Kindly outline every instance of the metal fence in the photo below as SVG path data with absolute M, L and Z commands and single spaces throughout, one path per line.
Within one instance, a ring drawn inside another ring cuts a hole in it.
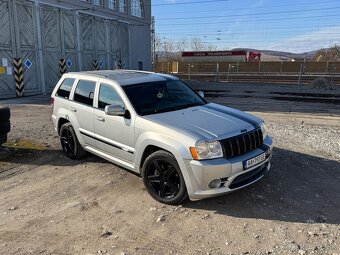
M 32 95 L 51 92 L 60 77 L 60 59 L 65 59 L 66 71 L 93 70 L 96 62 L 98 69 L 129 68 L 129 28 L 127 24 L 115 21 L 67 10 L 62 8 L 14 0 L 0 0 L 0 98 L 16 97 L 16 89 L 13 68 L 13 58 L 20 58 L 23 64 L 23 73 L 24 95 Z
M 219 73 L 242 74 L 298 74 L 301 72 L 305 74 L 340 74 L 340 62 L 230 62 L 208 63 L 206 62 L 202 63 L 194 62 L 196 63 L 180 62 L 162 62 L 160 63 L 156 63 L 155 68 L 156 72 L 168 73 L 191 74 L 214 74 Z

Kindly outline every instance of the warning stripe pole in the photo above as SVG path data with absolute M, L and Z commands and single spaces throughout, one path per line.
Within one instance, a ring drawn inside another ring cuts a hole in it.
M 14 58 L 13 60 L 14 72 L 16 88 L 16 94 L 18 97 L 22 97 L 24 94 L 24 87 L 23 72 L 22 59 L 20 58 Z
M 93 60 L 93 69 L 95 70 L 99 70 L 99 64 L 98 60 Z
M 66 74 L 66 60 L 62 58 L 60 59 L 59 60 L 60 75 L 61 77 L 65 72 Z

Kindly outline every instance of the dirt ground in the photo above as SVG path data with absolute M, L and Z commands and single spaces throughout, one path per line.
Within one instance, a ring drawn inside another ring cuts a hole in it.
M 219 102 L 251 112 L 265 119 L 275 142 L 272 170 L 260 181 L 250 187 L 228 195 L 196 202 L 188 201 L 179 206 L 169 206 L 158 203 L 148 195 L 139 177 L 97 157 L 91 156 L 79 161 L 71 161 L 63 155 L 51 121 L 51 110 L 49 105 L 17 104 L 12 106 L 12 130 L 8 147 L 0 153 L 0 254 L 148 254 L 190 254 L 194 255 L 241 254 L 340 254 L 340 116 L 323 115 L 318 113 L 318 105 L 304 103 L 303 112 L 284 111 L 285 105 L 278 101 L 261 99 L 261 110 L 254 110 L 255 103 L 245 99 L 228 99 L 218 98 Z M 282 107 L 274 107 L 276 103 Z

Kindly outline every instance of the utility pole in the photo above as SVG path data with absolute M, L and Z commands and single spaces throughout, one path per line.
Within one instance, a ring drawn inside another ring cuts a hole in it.
M 152 54 L 152 63 L 153 71 L 155 71 L 156 52 L 156 45 L 155 28 L 155 18 L 156 17 L 152 16 L 151 23 L 151 38 L 152 42 L 151 40 Z

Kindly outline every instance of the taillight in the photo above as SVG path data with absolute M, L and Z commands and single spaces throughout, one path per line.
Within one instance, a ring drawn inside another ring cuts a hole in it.
M 51 102 L 52 112 L 53 114 L 54 108 L 54 99 L 55 98 L 51 97 Z

